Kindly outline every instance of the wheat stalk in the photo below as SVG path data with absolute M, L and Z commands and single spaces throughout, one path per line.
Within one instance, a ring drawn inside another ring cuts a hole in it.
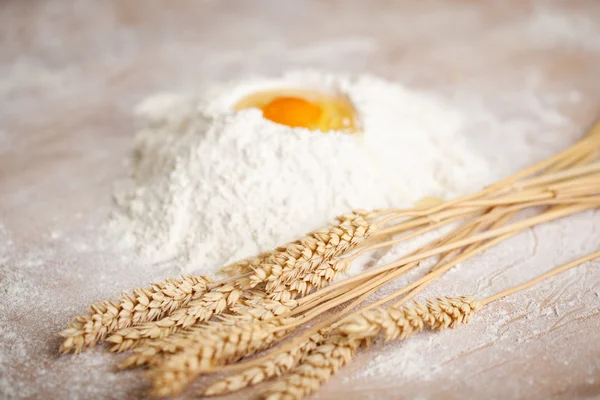
M 419 288 L 424 287 L 428 284 L 428 279 L 430 283 L 436 275 L 439 276 L 440 272 L 443 272 L 451 267 L 460 261 L 469 257 L 479 251 L 492 245 L 497 242 L 506 238 L 506 234 L 505 236 L 494 240 L 477 250 L 476 246 L 472 245 L 468 247 L 465 255 L 460 257 L 445 265 L 441 269 L 430 276 L 423 277 L 425 278 L 419 282 Z M 481 223 L 486 221 L 484 220 L 475 220 L 470 224 L 460 228 L 459 230 L 449 234 L 437 244 L 438 246 L 447 242 L 461 239 L 464 235 L 468 235 L 474 232 L 477 227 L 481 225 Z M 341 300 L 344 301 L 360 294 L 364 290 L 368 291 L 371 290 L 376 290 L 380 284 L 369 285 L 357 292 L 358 288 L 352 289 L 353 294 L 349 294 L 349 296 L 343 296 L 347 298 Z M 239 385 L 250 380 L 250 377 L 244 376 L 244 373 L 233 377 L 231 383 L 237 387 Z M 512 214 L 510 210 L 505 210 L 507 213 L 491 225 L 490 228 L 494 228 L 503 224 Z M 229 382 L 226 377 L 222 382 L 215 383 L 216 387 L 222 387 L 218 390 L 226 390 L 228 386 Z M 261 370 L 251 369 L 250 370 L 254 374 L 251 379 L 256 379 L 256 376 L 262 376 Z M 401 274 L 396 273 L 388 279 L 387 277 L 382 277 L 382 283 L 400 275 Z M 261 361 L 263 363 L 256 366 L 267 365 L 265 366 L 271 365 L 269 359 Z M 439 261 L 440 268 L 447 256 L 443 256 Z M 292 353 L 298 350 L 292 347 L 292 348 L 286 351 L 286 353 Z M 307 320 L 307 315 L 305 315 L 303 319 Z M 320 313 L 315 310 L 315 315 Z M 279 353 L 274 356 L 279 358 Z M 284 354 L 282 359 L 287 359 Z M 448 256 L 453 256 L 449 252 Z M 427 250 L 426 246 L 423 250 Z M 401 273 L 401 269 L 397 271 Z M 406 288 L 410 290 L 410 286 Z M 413 293 L 417 291 L 414 289 Z M 397 294 L 403 293 L 402 291 Z M 327 308 L 330 308 L 329 304 Z
M 368 343 L 383 331 L 384 340 L 389 341 L 397 338 L 404 339 L 412 334 L 420 331 L 426 326 L 433 330 L 442 330 L 449 327 L 455 328 L 462 323 L 469 323 L 474 313 L 489 303 L 515 293 L 529 288 L 543 280 L 550 278 L 583 263 L 600 257 L 600 250 L 555 268 L 531 280 L 488 297 L 481 301 L 469 296 L 454 298 L 445 297 L 427 301 L 425 305 L 417 303 L 411 306 L 393 306 L 386 309 L 378 308 L 355 313 L 342 320 L 334 329 L 334 333 L 313 351 L 289 374 L 275 384 L 265 398 L 270 400 L 287 399 L 301 399 L 315 391 L 334 373 L 352 358 L 358 345 Z
M 97 343 L 103 341 L 106 336 L 116 330 L 147 321 L 156 320 L 186 305 L 195 299 L 203 296 L 206 292 L 210 279 L 202 276 L 184 276 L 179 279 L 166 279 L 147 288 L 134 289 L 133 294 L 123 293 L 118 301 L 104 301 L 91 305 L 91 312 L 87 315 L 79 316 L 58 334 L 65 339 L 60 348 L 61 353 L 74 352 L 79 354 L 84 348 L 93 346 Z

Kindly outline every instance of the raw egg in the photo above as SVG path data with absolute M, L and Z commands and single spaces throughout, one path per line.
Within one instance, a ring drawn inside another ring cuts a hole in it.
M 349 133 L 354 133 L 358 131 L 358 120 L 356 110 L 347 96 L 340 94 L 326 93 L 313 90 L 291 89 L 282 89 L 257 92 L 251 94 L 243 98 L 234 106 L 235 111 L 250 108 L 257 108 L 261 110 L 264 118 L 276 123 L 292 127 L 300 127 L 325 132 L 334 130 Z

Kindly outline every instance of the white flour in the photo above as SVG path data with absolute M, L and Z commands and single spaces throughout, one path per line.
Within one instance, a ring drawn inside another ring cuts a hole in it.
M 197 99 L 174 95 L 160 95 L 146 100 L 138 109 L 149 125 L 137 135 L 133 171 L 134 188 L 116 195 L 129 237 L 154 261 L 175 260 L 188 266 L 187 271 L 215 272 L 224 264 L 274 247 L 322 225 L 335 216 L 355 208 L 371 209 L 392 206 L 406 206 L 427 195 L 450 197 L 476 189 L 491 179 L 485 161 L 471 152 L 460 134 L 462 123 L 461 114 L 436 99 L 370 76 L 354 78 L 314 72 L 294 72 L 275 80 L 258 79 L 211 88 Z M 273 87 L 306 87 L 346 93 L 357 107 L 364 135 L 350 135 L 338 132 L 322 133 L 277 124 L 263 118 L 259 109 L 231 112 L 233 104 L 247 94 Z

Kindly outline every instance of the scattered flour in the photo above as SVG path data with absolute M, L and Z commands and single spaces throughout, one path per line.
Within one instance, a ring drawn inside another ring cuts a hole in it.
M 116 195 L 120 210 L 116 218 L 134 243 L 153 261 L 178 260 L 191 272 L 214 273 L 224 264 L 274 247 L 321 226 L 335 216 L 355 208 L 371 209 L 392 206 L 408 206 L 424 196 L 451 197 L 477 189 L 493 178 L 484 159 L 470 149 L 461 134 L 462 114 L 435 98 L 371 76 L 348 77 L 314 72 L 291 72 L 279 79 L 255 79 L 210 88 L 197 98 L 166 94 L 149 98 L 139 106 L 138 112 L 148 124 L 136 137 L 133 168 L 133 187 Z M 340 132 L 323 133 L 284 126 L 264 119 L 258 108 L 233 113 L 232 105 L 245 95 L 273 87 L 305 87 L 343 93 L 349 96 L 358 111 L 363 133 L 359 135 L 350 135 Z
M 600 34 L 600 26 L 594 18 L 585 15 L 566 12 L 561 13 L 545 10 L 541 10 L 530 17 L 530 22 L 527 28 L 529 34 L 537 45 L 549 48 L 559 45 L 571 49 L 582 49 L 596 51 L 600 49 L 600 43 L 597 39 Z

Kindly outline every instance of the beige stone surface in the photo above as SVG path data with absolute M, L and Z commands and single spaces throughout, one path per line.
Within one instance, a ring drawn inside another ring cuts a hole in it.
M 87 304 L 176 271 L 152 264 L 144 268 L 127 249 L 118 248 L 101 228 L 110 214 L 112 187 L 125 179 L 134 126 L 131 109 L 137 101 L 150 93 L 167 90 L 196 91 L 208 82 L 260 74 L 277 74 L 294 67 L 380 74 L 415 89 L 433 92 L 473 116 L 464 133 L 498 166 L 522 167 L 569 144 L 600 115 L 600 2 L 596 1 L 196 1 L 107 0 L 103 1 L 15 1 L 0 2 L 0 397 L 31 399 L 146 399 L 147 385 L 140 372 L 114 373 L 115 358 L 97 349 L 76 357 L 58 357 L 58 331 Z M 325 385 L 317 397 L 321 399 L 413 399 L 600 398 L 600 265 L 597 261 L 484 309 L 471 325 L 448 333 L 372 348 Z M 558 264 L 600 247 L 600 213 L 590 212 L 536 228 L 458 268 L 428 294 L 489 295 Z M 522 157 L 524 145 L 538 149 L 534 157 Z M 184 398 L 197 396 L 192 389 Z

